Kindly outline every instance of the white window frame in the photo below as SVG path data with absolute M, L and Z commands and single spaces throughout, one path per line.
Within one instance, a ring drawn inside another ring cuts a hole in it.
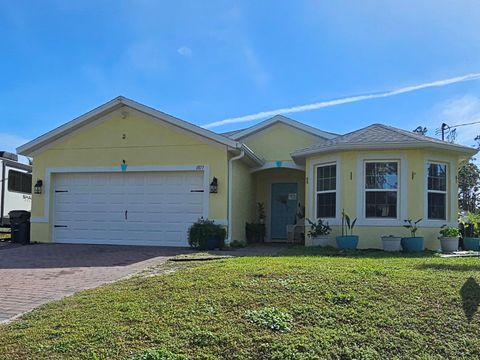
M 336 199 L 336 214 L 335 218 L 327 219 L 328 223 L 331 225 L 341 225 L 341 214 L 342 178 L 342 172 L 343 170 L 340 156 L 330 154 L 324 156 L 313 158 L 308 162 L 307 171 L 307 178 L 306 191 L 308 188 L 308 200 L 306 204 L 308 204 L 307 213 L 307 217 L 311 219 L 316 219 L 317 214 L 316 209 L 317 205 L 316 192 L 316 185 L 317 179 L 316 170 L 317 166 L 332 164 L 336 164 L 336 190 L 337 194 Z M 307 219 L 304 224 L 308 225 Z
M 399 220 L 400 210 L 399 212 L 400 206 L 400 160 L 364 160 L 363 165 L 363 171 L 362 175 L 363 179 L 363 215 L 366 220 Z M 397 185 L 396 189 L 367 189 L 366 184 L 366 168 L 368 163 L 372 164 L 383 163 L 397 163 Z M 367 217 L 366 212 L 367 205 L 366 202 L 366 196 L 367 192 L 394 192 L 397 194 L 396 201 L 396 217 Z
M 328 163 L 318 164 L 314 166 L 314 174 L 315 172 L 314 181 L 314 194 L 315 198 L 314 203 L 315 203 L 314 208 L 314 214 L 316 219 L 329 220 L 336 219 L 338 214 L 338 182 L 339 184 L 338 177 L 338 167 L 337 162 L 330 162 Z M 335 176 L 335 190 L 330 190 L 318 191 L 318 169 L 322 167 L 326 167 L 328 166 L 335 166 L 336 173 Z M 319 218 L 317 213 L 318 207 L 318 194 L 327 194 L 330 193 L 335 193 L 335 217 L 327 217 Z
M 450 175 L 450 163 L 446 162 L 429 160 L 426 162 L 425 175 L 425 218 L 429 223 L 436 222 L 444 224 L 449 218 L 449 198 L 448 196 L 450 184 L 449 173 Z M 436 193 L 445 195 L 445 219 L 432 219 L 428 217 L 428 193 Z M 431 164 L 438 165 L 444 165 L 446 168 L 445 180 L 446 182 L 445 187 L 446 191 L 436 190 L 429 190 L 428 188 L 429 168 Z
M 400 153 L 385 153 L 381 154 L 369 153 L 364 153 L 360 152 L 357 156 L 356 171 L 356 201 L 357 225 L 374 226 L 404 226 L 403 219 L 407 219 L 408 200 L 407 196 L 408 192 L 407 165 L 407 161 L 405 155 Z M 398 181 L 397 210 L 397 218 L 366 218 L 365 209 L 365 167 L 364 163 L 367 162 L 398 162 L 398 172 L 397 177 Z

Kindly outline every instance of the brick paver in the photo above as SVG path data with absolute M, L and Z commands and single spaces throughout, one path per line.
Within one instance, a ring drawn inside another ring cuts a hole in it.
M 166 261 L 169 257 L 184 253 L 190 252 L 190 249 L 156 247 L 132 246 L 87 245 L 51 244 L 38 244 L 34 245 L 7 247 L 0 249 L 0 322 L 8 321 L 23 313 L 31 310 L 38 306 L 53 300 L 57 300 L 81 290 L 96 287 L 103 284 L 117 280 L 142 270 L 151 265 Z

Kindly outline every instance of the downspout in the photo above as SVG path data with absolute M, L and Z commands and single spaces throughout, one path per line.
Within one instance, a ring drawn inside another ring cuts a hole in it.
M 228 198 L 227 221 L 227 231 L 228 235 L 226 241 L 227 245 L 231 243 L 232 239 L 232 230 L 231 232 L 232 224 L 232 207 L 233 209 L 232 202 L 233 192 L 232 188 L 233 182 L 233 161 L 242 159 L 245 155 L 245 152 L 242 148 L 239 155 L 229 159 L 228 164 Z

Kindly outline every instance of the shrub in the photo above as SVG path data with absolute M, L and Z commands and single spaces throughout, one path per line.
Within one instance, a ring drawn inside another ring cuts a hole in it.
M 291 330 L 290 326 L 293 318 L 289 313 L 282 311 L 274 307 L 269 308 L 265 308 L 260 310 L 247 310 L 244 316 L 246 320 L 258 326 L 260 326 L 273 331 L 287 332 Z
M 213 221 L 206 219 L 201 218 L 189 228 L 188 236 L 188 240 L 189 244 L 192 248 L 201 249 L 207 249 L 207 243 L 210 238 L 218 238 L 220 243 L 220 248 L 223 248 L 226 236 L 226 232 L 224 228 L 216 224 L 215 225 Z
M 148 349 L 138 353 L 129 359 L 131 360 L 189 360 L 190 358 L 184 355 L 175 354 L 169 351 L 159 348 L 161 349 Z

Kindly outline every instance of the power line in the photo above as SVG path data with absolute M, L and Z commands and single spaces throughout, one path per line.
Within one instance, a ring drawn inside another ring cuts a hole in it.
M 455 125 L 449 127 L 451 128 L 455 128 L 463 126 L 473 125 L 476 124 L 480 124 L 480 121 L 476 121 L 474 122 L 467 123 L 461 124 L 459 124 Z

